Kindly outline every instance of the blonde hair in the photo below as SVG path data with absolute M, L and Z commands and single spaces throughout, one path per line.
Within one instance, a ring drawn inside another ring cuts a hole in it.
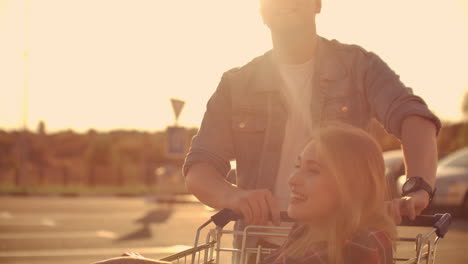
M 313 140 L 316 144 L 319 160 L 327 166 L 338 187 L 338 193 L 339 207 L 334 215 L 327 219 L 329 230 L 323 230 L 327 239 L 327 250 L 329 263 L 343 264 L 343 250 L 346 240 L 352 239 L 353 234 L 360 230 L 373 230 L 384 231 L 393 242 L 396 236 L 396 229 L 394 221 L 387 214 L 384 207 L 384 201 L 390 198 L 386 180 L 384 174 L 384 163 L 381 149 L 377 142 L 368 134 L 364 130 L 343 124 L 330 123 L 318 130 Z M 292 257 L 301 257 L 308 251 L 317 249 L 317 242 L 314 238 L 312 223 L 302 223 L 300 236 L 296 239 L 288 242 L 282 255 Z

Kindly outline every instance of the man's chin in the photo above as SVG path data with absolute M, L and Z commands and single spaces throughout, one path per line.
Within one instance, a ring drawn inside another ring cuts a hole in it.
M 283 24 L 267 24 L 268 27 L 272 33 L 282 35 L 292 35 L 296 33 L 302 33 L 307 30 L 307 28 L 304 24 L 289 22 L 291 23 Z

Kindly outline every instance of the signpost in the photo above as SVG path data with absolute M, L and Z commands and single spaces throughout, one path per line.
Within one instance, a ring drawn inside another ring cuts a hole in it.
M 168 126 L 166 132 L 166 155 L 171 158 L 179 159 L 184 157 L 188 150 L 189 146 L 189 140 L 187 130 L 183 127 L 178 125 L 178 119 L 183 108 L 185 104 L 185 102 L 181 100 L 175 99 L 171 99 L 171 102 L 175 116 L 175 126 Z

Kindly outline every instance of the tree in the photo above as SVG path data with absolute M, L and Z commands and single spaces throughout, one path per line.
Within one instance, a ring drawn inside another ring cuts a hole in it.
M 41 120 L 38 124 L 37 133 L 40 135 L 45 135 L 46 133 L 46 127 L 44 121 Z
M 93 138 L 91 143 L 85 156 L 87 161 L 88 167 L 88 186 L 96 186 L 96 168 L 99 166 L 105 166 L 110 164 L 112 151 L 111 150 L 112 144 L 111 140 L 109 136 L 104 134 L 100 135 L 98 134 Z

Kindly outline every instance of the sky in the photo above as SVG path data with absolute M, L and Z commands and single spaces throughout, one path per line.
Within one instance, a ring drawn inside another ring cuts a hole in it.
M 48 131 L 71 129 L 76 131 L 121 129 L 160 130 L 175 123 L 169 98 L 178 98 L 187 101 L 179 120 L 181 125 L 195 127 L 200 124 L 207 101 L 216 88 L 223 72 L 235 67 L 241 66 L 270 49 L 272 45 L 268 28 L 262 23 L 258 10 L 258 1 L 251 0 L 7 0 L 0 0 L 0 129 L 12 130 L 21 128 L 24 120 L 29 129 L 35 130 L 39 121 L 44 119 Z M 322 12 L 317 18 L 318 33 L 326 38 L 359 45 L 378 54 L 399 74 L 404 83 L 425 99 L 432 110 L 445 120 L 457 121 L 461 118 L 461 98 L 468 89 L 468 0 L 448 0 L 442 1 L 424 0 L 323 0 Z

